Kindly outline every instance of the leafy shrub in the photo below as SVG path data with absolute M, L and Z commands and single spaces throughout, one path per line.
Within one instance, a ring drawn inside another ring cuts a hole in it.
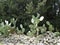
M 17 34 L 24 34 L 25 30 L 25 29 L 21 23 L 20 25 L 20 29 L 21 27 L 20 31 L 18 27 L 16 27 L 16 23 L 17 19 L 15 20 L 13 17 L 10 22 L 12 22 L 10 23 L 14 25 L 13 26 L 15 29 Z
M 45 24 L 42 24 L 44 25 L 40 27 L 39 28 L 38 23 L 40 23 L 40 20 L 41 22 L 44 18 L 44 16 L 39 17 L 40 15 L 41 14 L 37 13 L 38 16 L 37 17 L 33 16 L 32 15 L 31 23 L 33 23 L 29 25 L 30 29 L 30 31 L 28 31 L 27 35 L 34 36 L 35 36 L 39 35 L 39 31 L 41 31 L 41 33 L 45 32 L 46 30 Z
M 25 30 L 25 27 L 24 29 L 22 24 L 20 24 L 20 26 L 21 30 L 18 29 L 18 26 L 16 30 L 17 30 L 17 34 L 24 34 Z
M 56 38 L 58 36 L 60 36 L 60 32 L 55 32 L 55 34 Z
M 4 0 L 2 1 L 2 0 L 0 0 L 0 19 L 2 19 L 4 21 L 6 19 L 8 20 L 11 19 L 13 16 L 14 18 L 19 18 L 18 21 L 24 23 L 24 26 L 25 26 L 25 23 L 24 22 L 26 22 L 27 25 L 29 25 L 30 23 L 29 21 L 30 21 L 31 17 L 33 13 L 34 16 L 38 11 L 41 15 L 44 15 L 46 17 L 46 20 L 49 20 L 51 22 L 52 21 L 52 24 L 57 27 L 58 29 L 60 26 L 59 26 L 59 21 L 60 21 L 59 17 L 60 18 L 60 16 L 59 16 L 59 10 L 60 8 L 59 8 L 59 5 L 60 5 L 59 1 L 60 2 L 59 0 Z M 26 20 L 28 20 L 29 24 L 27 24 L 27 21 Z M 56 12 L 58 15 L 56 16 Z M 29 17 L 29 19 L 26 18 Z M 20 21 L 20 18 L 21 18 L 21 21 Z M 24 20 L 23 22 L 22 20 Z M 54 2 L 56 2 L 54 3 Z M 55 3 L 57 3 L 55 4 Z M 52 7 L 52 6 L 54 6 Z M 0 21 L 1 22 L 1 20 Z M 56 5 L 57 4 L 57 5 Z M 6 16 L 7 16 L 7 17 Z M 52 19 L 52 20 L 51 20 Z M 53 22 L 54 22 L 54 23 Z
M 54 31 L 54 26 L 48 21 L 46 21 L 46 23 L 48 26 L 48 30 L 50 31 Z
M 15 33 L 16 29 L 15 31 L 15 27 L 11 27 L 11 23 L 7 23 L 9 22 L 6 20 L 5 21 L 5 25 L 4 22 L 1 22 L 0 25 L 0 35 L 7 36 L 13 33 Z
M 4 22 L 1 22 L 0 25 L 0 35 L 5 37 L 10 35 L 11 34 L 15 34 L 13 33 L 19 34 L 23 34 L 25 31 L 25 27 L 24 29 L 22 24 L 20 24 L 20 26 L 21 30 L 18 29 L 18 27 L 16 27 L 16 21 L 13 17 L 10 22 L 10 24 L 6 19 L 4 24 Z M 12 25 L 13 23 L 13 27 Z
M 40 25 L 40 29 L 41 33 L 45 33 L 47 29 L 47 28 L 44 23 L 41 27 Z

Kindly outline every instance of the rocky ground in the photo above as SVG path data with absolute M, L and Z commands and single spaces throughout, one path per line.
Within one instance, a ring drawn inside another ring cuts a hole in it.
M 0 38 L 0 45 L 60 45 L 60 36 L 56 37 L 55 38 L 55 34 L 51 32 L 47 31 L 49 32 L 47 32 L 44 34 L 40 35 L 36 37 L 31 37 L 24 35 L 18 35 L 14 34 L 6 38 Z

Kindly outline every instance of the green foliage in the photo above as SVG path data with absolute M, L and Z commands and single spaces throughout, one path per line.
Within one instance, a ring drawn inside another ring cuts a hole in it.
M 34 11 L 33 8 L 34 10 L 33 3 L 34 2 L 30 2 L 30 3 L 26 5 L 26 11 L 27 9 L 26 13 L 30 14 Z
M 24 29 L 22 24 L 20 24 L 20 26 L 21 30 L 20 31 L 17 26 L 17 30 L 17 34 L 24 34 L 25 30 L 25 27 Z
M 52 5 L 54 5 L 54 2 L 57 2 L 55 0 L 53 1 L 53 0 L 0 0 L 0 22 L 5 21 L 5 20 L 9 20 L 10 21 L 10 18 L 12 21 L 10 22 L 13 23 L 15 29 L 16 28 L 16 22 L 19 22 L 17 23 L 19 26 L 22 23 L 24 27 L 25 26 L 26 27 L 27 26 L 28 27 L 28 25 L 29 25 L 30 30 L 29 33 L 31 33 L 30 35 L 34 35 L 34 34 L 38 35 L 38 33 L 36 33 L 40 31 L 41 33 L 44 33 L 46 31 L 47 28 L 45 27 L 45 24 L 43 24 L 43 26 L 41 26 L 39 28 L 38 23 L 40 23 L 41 20 L 39 19 L 39 16 L 36 17 L 31 15 L 36 15 L 37 13 L 40 13 L 40 15 L 44 15 L 46 20 L 45 21 L 48 20 L 46 23 L 47 23 L 48 26 L 48 29 L 49 31 L 54 31 L 54 26 L 56 26 L 58 29 L 60 26 L 59 26 L 59 21 L 60 21 L 59 17 L 60 18 L 59 14 L 55 17 L 56 10 L 55 7 L 53 8 Z M 19 30 L 18 32 L 21 32 L 24 33 L 25 32 L 25 29 L 24 28 L 21 28 L 21 31 L 18 29 L 17 30 Z M 52 24 L 49 23 L 50 21 L 51 20 L 52 23 L 54 24 L 54 26 Z M 33 18 L 30 23 L 31 16 Z M 11 18 L 16 18 L 17 20 L 14 19 L 11 19 Z M 33 23 L 31 25 L 28 24 Z M 50 18 L 50 17 L 53 17 L 53 18 Z M 50 19 L 47 19 L 47 18 L 50 18 Z M 57 6 L 58 8 L 59 6 Z M 32 20 L 34 20 L 33 22 Z M 52 16 L 49 15 L 52 15 Z M 53 19 L 51 20 L 51 19 Z M 52 21 L 52 20 L 54 20 Z M 53 22 L 54 21 L 54 23 Z M 29 22 L 27 23 L 27 22 Z M 4 25 L 5 26 L 5 24 Z M 1 27 L 3 29 L 2 27 Z M 33 31 L 33 30 L 35 30 Z M 39 15 L 39 14 L 38 14 Z M 44 22 L 44 21 L 43 22 Z M 48 22 L 49 21 L 49 22 Z M 19 23 L 19 24 L 18 24 Z M 8 26 L 7 27 L 8 27 Z M 6 27 L 5 27 L 6 28 Z M 3 31 L 2 32 L 3 32 Z
M 5 25 L 4 22 L 1 22 L 0 25 L 0 35 L 7 36 L 11 34 L 11 33 L 15 33 L 12 31 L 16 31 L 14 29 L 14 27 L 11 27 L 11 23 L 7 23 L 9 22 L 5 20 Z
M 4 0 L 2 1 L 2 0 L 0 1 L 0 19 L 2 19 L 4 21 L 5 19 L 10 20 L 13 17 L 16 18 L 19 21 L 19 23 L 21 22 L 22 23 L 24 24 L 25 27 L 25 24 L 28 25 L 30 24 L 30 19 L 31 19 L 32 15 L 35 15 L 38 12 L 42 14 L 45 13 L 47 11 L 48 7 L 45 6 L 46 5 L 47 0 L 42 0 L 42 1 L 37 0 L 36 2 L 35 0 L 32 0 L 31 1 L 29 0 L 27 1 L 27 0 Z M 27 24 L 27 21 L 28 21 L 28 24 Z M 22 19 L 20 20 L 20 18 Z M 29 19 L 26 19 L 29 18 Z M 23 20 L 25 20 L 23 21 Z M 26 21 L 26 20 L 28 20 Z M 35 3 L 36 3 L 36 4 Z M 26 23 L 25 23 L 26 22 Z
M 54 31 L 54 28 L 52 24 L 51 25 L 49 21 L 46 22 L 46 23 L 48 26 L 48 30 L 50 31 Z
M 4 20 L 8 19 L 8 20 L 11 19 L 13 17 L 13 18 L 18 18 L 20 16 L 20 14 L 23 14 L 24 13 L 24 9 L 23 7 L 25 4 L 23 4 L 25 1 L 24 0 L 4 0 L 2 1 L 2 0 L 0 1 L 0 17 L 2 17 L 0 19 L 2 18 Z M 22 4 L 22 5 L 21 5 Z M 6 17 L 7 16 L 7 17 Z
M 56 32 L 54 33 L 56 37 L 59 36 L 60 36 L 60 32 Z
M 42 11 L 40 12 L 42 13 L 46 12 L 47 8 L 46 9 L 45 5 L 47 1 L 48 0 L 42 0 L 44 1 L 39 1 L 36 6 L 35 3 L 34 5 L 33 1 L 29 2 L 26 6 L 26 13 L 28 14 L 37 13 L 38 11 Z M 35 5 L 36 7 L 33 6 Z
M 13 17 L 10 22 L 10 24 L 6 19 L 5 21 L 5 25 L 4 22 L 1 22 L 0 25 L 0 35 L 6 37 L 10 35 L 15 33 L 18 34 L 24 34 L 25 30 L 25 27 L 24 29 L 22 24 L 20 24 L 20 26 L 21 30 L 18 29 L 18 27 L 16 27 L 16 21 Z M 10 25 L 13 24 L 13 26 Z
M 10 22 L 12 22 L 10 23 L 14 25 L 12 26 L 16 29 L 16 33 L 19 34 L 24 34 L 25 30 L 25 27 L 24 29 L 22 24 L 20 24 L 20 26 L 21 30 L 20 31 L 18 27 L 16 27 L 16 23 L 17 19 L 15 20 L 13 17 Z
M 10 23 L 13 24 L 14 27 L 16 27 L 17 18 L 15 21 L 15 18 L 11 18 L 13 19 L 10 19 Z
M 40 27 L 41 33 L 45 33 L 47 29 L 44 23 L 43 26 Z
M 37 8 L 36 9 L 37 11 L 41 10 L 42 13 L 46 12 L 47 8 L 46 9 L 45 5 L 47 1 L 48 0 L 43 0 L 42 2 L 38 2 Z
M 36 36 L 35 34 L 34 36 L 35 31 L 31 32 L 32 31 L 28 31 L 27 34 L 27 35 L 31 37 Z M 33 32 L 34 32 L 34 33 L 33 34 Z
M 28 31 L 27 35 L 32 36 L 38 36 L 39 35 L 39 31 L 41 31 L 41 33 L 42 33 L 46 32 L 46 28 L 44 23 L 43 26 L 40 27 L 38 26 L 39 22 L 43 20 L 44 18 L 41 16 L 39 19 L 39 13 L 37 13 L 38 16 L 37 17 L 33 16 L 32 15 L 31 23 L 33 23 L 29 25 L 30 29 L 30 31 Z

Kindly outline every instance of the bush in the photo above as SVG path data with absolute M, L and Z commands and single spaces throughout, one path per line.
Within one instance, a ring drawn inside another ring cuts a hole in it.
M 9 22 L 6 20 L 5 21 L 5 25 L 4 22 L 1 22 L 0 25 L 0 35 L 6 37 L 4 36 L 9 36 L 11 34 L 16 33 L 15 27 L 11 27 L 11 23 L 7 23 Z
M 39 15 L 41 14 L 37 13 L 38 16 L 37 17 L 33 16 L 32 15 L 31 23 L 33 23 L 29 25 L 30 29 L 30 31 L 28 31 L 27 35 L 32 36 L 38 36 L 39 35 L 39 31 L 41 31 L 41 33 L 42 33 L 46 32 L 46 28 L 45 25 L 44 25 L 40 27 L 38 26 L 39 22 L 43 20 L 44 18 L 44 16 L 39 17 Z
M 37 16 L 37 15 L 35 14 L 40 13 L 41 17 L 42 15 L 46 18 L 45 19 L 42 24 L 48 20 L 48 21 L 54 25 L 54 28 L 57 28 L 59 31 L 60 23 L 59 25 L 60 21 L 59 23 L 60 19 L 58 18 L 60 18 L 59 14 L 60 16 L 59 11 L 60 13 L 59 9 L 60 9 L 59 7 L 60 3 L 59 4 L 60 1 L 58 0 L 2 0 L 4 1 L 0 0 L 0 22 L 5 21 L 6 20 L 10 21 L 11 18 L 13 18 L 17 19 L 15 27 L 17 25 L 19 28 L 21 23 L 22 25 L 23 23 L 24 28 L 27 30 L 29 30 L 28 25 L 29 25 L 32 23 L 30 22 L 32 15 Z M 48 27 L 50 28 L 53 26 L 51 25 Z M 56 4 L 57 4 L 57 5 L 56 6 Z M 2 18 L 2 21 L 1 20 Z M 27 24 L 27 22 L 28 22 L 28 23 Z

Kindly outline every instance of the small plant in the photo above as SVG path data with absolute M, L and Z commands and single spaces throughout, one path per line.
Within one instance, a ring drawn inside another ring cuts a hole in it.
M 45 25 L 44 25 L 40 27 L 38 26 L 39 22 L 43 20 L 44 18 L 44 16 L 41 16 L 39 19 L 40 14 L 38 12 L 37 14 L 38 16 L 37 17 L 33 16 L 32 15 L 31 23 L 33 23 L 29 25 L 30 29 L 30 31 L 28 31 L 27 35 L 34 36 L 35 36 L 39 35 L 39 31 L 43 32 L 43 29 L 45 32 L 46 28 Z
M 1 22 L 0 25 L 0 35 L 7 36 L 11 33 L 14 33 L 15 30 L 14 27 L 11 27 L 11 23 L 7 23 L 9 22 L 6 20 L 5 21 L 5 25 L 4 22 Z
M 17 34 L 24 34 L 25 30 L 25 27 L 24 29 L 22 24 L 20 24 L 20 26 L 21 30 L 20 31 L 17 26 L 17 30 Z
M 15 18 L 12 18 L 10 21 L 11 25 L 12 23 L 14 27 L 16 27 L 16 23 L 17 19 L 15 21 Z
M 49 31 L 53 31 L 54 29 L 53 25 L 48 21 L 45 23 L 48 25 L 48 29 Z
M 43 26 L 40 27 L 40 29 L 41 33 L 45 33 L 47 29 L 44 23 Z
M 33 4 L 33 2 L 30 2 L 30 3 L 26 5 L 26 9 L 27 11 L 25 12 L 29 14 L 32 13 L 34 9 Z
M 55 34 L 56 38 L 58 36 L 60 36 L 60 32 L 55 32 Z

